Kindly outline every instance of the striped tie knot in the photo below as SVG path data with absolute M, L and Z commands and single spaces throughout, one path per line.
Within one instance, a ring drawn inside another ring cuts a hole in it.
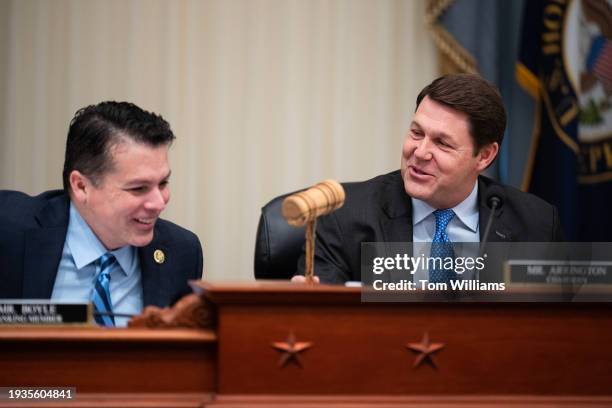
M 100 273 L 104 272 L 105 273 L 109 273 L 112 266 L 116 261 L 116 259 L 113 254 L 109 253 L 106 253 L 99 258 L 100 269 Z
M 110 293 L 110 282 L 111 276 L 110 274 L 116 262 L 116 258 L 110 253 L 106 253 L 97 260 L 98 271 L 93 293 L 92 300 L 96 314 L 94 316 L 97 323 L 103 326 L 114 326 L 115 324 L 114 318 L 112 315 L 113 310 Z

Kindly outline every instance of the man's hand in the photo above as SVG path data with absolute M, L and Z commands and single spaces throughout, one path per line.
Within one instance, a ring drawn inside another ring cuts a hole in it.
M 307 283 L 306 278 L 305 276 L 301 275 L 296 275 L 291 278 L 291 282 L 296 283 Z M 318 276 L 314 276 L 313 278 L 313 282 L 317 284 L 321 283 L 320 282 L 320 280 Z

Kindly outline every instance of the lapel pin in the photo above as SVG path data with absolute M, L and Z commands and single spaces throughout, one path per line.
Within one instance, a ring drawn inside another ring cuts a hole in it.
M 165 255 L 163 251 L 159 249 L 158 249 L 154 251 L 153 257 L 156 263 L 161 264 L 163 264 L 165 261 Z

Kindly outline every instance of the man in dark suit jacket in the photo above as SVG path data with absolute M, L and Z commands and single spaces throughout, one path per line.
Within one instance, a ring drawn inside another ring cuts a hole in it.
M 360 272 L 361 242 L 413 242 L 412 200 L 405 192 L 400 170 L 363 182 L 353 183 L 344 183 L 346 198 L 344 206 L 330 215 L 320 218 L 317 224 L 317 235 L 315 255 L 315 272 L 321 281 L 327 283 L 341 283 L 361 280 Z M 484 226 L 492 211 L 487 204 L 488 191 L 494 186 L 501 187 L 495 193 L 503 197 L 503 206 L 494 212 L 488 242 L 545 242 L 562 240 L 562 236 L 557 210 L 542 199 L 496 182 L 481 175 L 478 179 L 478 187 L 479 225 Z M 299 267 L 303 274 L 304 262 L 302 257 Z M 480 239 L 483 239 L 484 228 L 479 228 Z
M 160 116 L 145 111 L 130 103 L 105 102 L 79 110 L 70 124 L 63 175 L 64 190 L 49 191 L 35 197 L 12 191 L 0 191 L 0 298 L 50 299 L 54 291 L 61 294 L 56 300 L 69 300 L 72 293 L 92 293 L 96 284 L 93 274 L 100 274 L 99 260 L 88 265 L 79 265 L 76 251 L 105 253 L 113 258 L 110 275 L 111 289 L 129 272 L 135 277 L 122 290 L 120 297 L 131 305 L 168 306 L 189 291 L 187 280 L 201 278 L 203 261 L 201 245 L 196 235 L 159 217 L 169 199 L 168 181 L 170 174 L 167 153 L 174 136 L 167 122 Z M 92 276 L 83 292 L 75 289 L 70 280 L 88 267 Z M 122 271 L 121 259 L 129 259 L 128 271 Z M 70 247 L 68 235 L 76 228 L 75 237 Z M 121 258 L 120 251 L 133 255 Z
M 558 215 L 555 208 L 537 197 L 500 184 L 480 175 L 494 160 L 502 142 L 506 121 L 505 109 L 500 94 L 494 86 L 478 76 L 463 74 L 442 76 L 423 89 L 417 98 L 417 108 L 402 149 L 401 170 L 363 182 L 345 184 L 346 198 L 344 206 L 335 212 L 318 219 L 314 270 L 319 280 L 329 283 L 342 283 L 348 280 L 360 280 L 361 242 L 480 242 L 484 240 L 485 224 L 491 212 L 489 203 L 490 195 L 498 196 L 503 204 L 493 215 L 488 241 L 557 241 L 562 239 Z M 294 281 L 303 281 L 304 259 L 302 255 Z
M 69 197 L 61 190 L 53 190 L 32 198 L 20 192 L 8 191 L 0 191 L 0 267 L 0 298 L 49 299 L 51 296 L 66 235 L 69 217 Z M 201 278 L 203 263 L 201 246 L 196 235 L 168 221 L 160 219 L 155 224 L 153 238 L 150 244 L 138 248 L 138 255 L 142 272 L 143 305 L 168 306 L 184 295 L 191 292 L 187 284 L 188 280 Z M 162 263 L 155 259 L 155 251 L 161 251 L 165 258 Z

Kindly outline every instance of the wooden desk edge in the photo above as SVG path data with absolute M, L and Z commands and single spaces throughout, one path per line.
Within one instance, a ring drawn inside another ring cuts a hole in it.
M 216 343 L 217 335 L 213 330 L 205 329 L 115 329 L 93 327 L 89 328 L 37 326 L 39 327 L 20 327 L 0 328 L 0 341 L 40 341 L 95 342 L 120 342 L 125 343 L 136 342 L 159 343 L 169 342 L 190 343 Z

